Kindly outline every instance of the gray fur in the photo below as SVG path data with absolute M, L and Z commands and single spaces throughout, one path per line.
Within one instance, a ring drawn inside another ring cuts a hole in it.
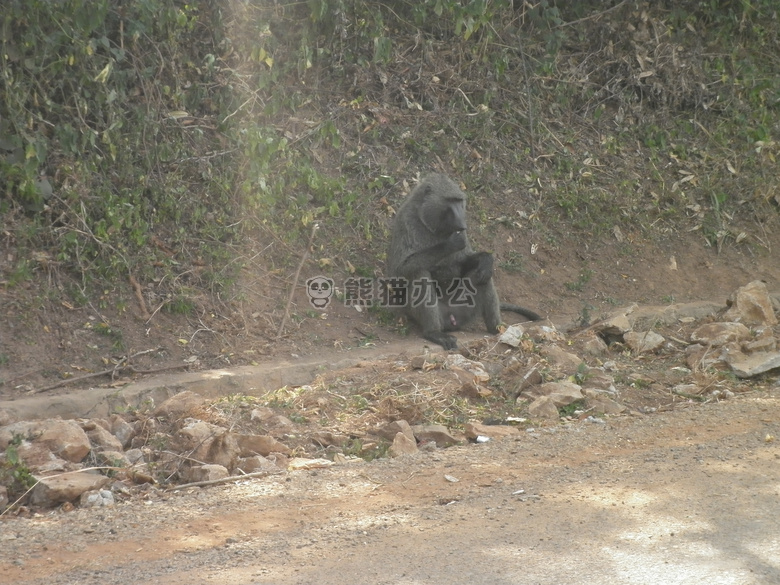
M 481 315 L 489 332 L 496 333 L 501 322 L 500 309 L 515 311 L 533 320 L 541 319 L 536 313 L 514 305 L 501 305 L 493 281 L 493 256 L 487 252 L 475 253 L 466 235 L 466 196 L 454 181 L 442 174 L 431 174 L 419 182 L 400 207 L 394 222 L 388 256 L 388 277 L 404 277 L 408 284 L 406 313 L 423 328 L 423 337 L 448 349 L 456 349 L 456 338 L 445 332 L 456 330 L 468 324 L 476 315 Z M 422 279 L 434 280 L 438 284 L 439 294 L 431 306 L 412 306 L 411 283 Z M 468 279 L 476 292 L 474 306 L 458 306 L 454 296 L 446 294 L 455 279 Z

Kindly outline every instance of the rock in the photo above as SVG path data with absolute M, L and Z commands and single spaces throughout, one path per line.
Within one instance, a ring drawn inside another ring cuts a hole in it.
M 774 336 L 774 332 L 772 328 L 768 327 L 764 327 L 760 328 L 757 328 L 754 333 L 754 340 L 743 342 L 742 349 L 744 353 L 769 352 L 774 352 L 777 348 L 777 340 Z
M 184 450 L 188 450 L 192 459 L 206 463 L 219 465 L 232 470 L 239 455 L 240 449 L 235 436 L 222 427 L 198 420 L 189 419 L 188 424 L 179 431 L 178 436 L 185 446 Z
M 527 410 L 530 416 L 535 418 L 547 420 L 558 420 L 560 415 L 557 408 L 552 400 L 547 396 L 541 396 L 533 401 L 528 407 Z
M 629 317 L 639 306 L 635 304 L 630 306 L 614 311 L 605 319 L 597 322 L 591 326 L 585 331 L 588 333 L 595 333 L 601 336 L 614 337 L 618 338 L 622 336 L 633 328 Z
M 22 421 L 0 428 L 0 450 L 5 450 L 15 435 L 21 435 L 26 439 L 45 446 L 57 456 L 67 461 L 75 463 L 81 462 L 91 450 L 89 438 L 75 421 L 69 420 L 47 419 L 40 421 Z
M 722 304 L 709 301 L 695 301 L 697 302 L 675 304 L 661 307 L 647 306 L 638 307 L 628 315 L 632 330 L 645 330 L 665 325 L 672 325 L 678 322 L 692 322 L 699 321 L 718 314 L 726 307 Z
M 117 414 L 111 416 L 110 422 L 111 426 L 110 431 L 117 439 L 121 443 L 123 448 L 129 447 L 132 440 L 135 435 L 135 428 Z
M 131 464 L 127 456 L 122 451 L 109 451 L 107 450 L 96 453 L 96 458 L 99 464 L 102 465 L 121 468 L 129 467 Z
M 606 372 L 603 368 L 588 368 L 584 375 L 582 385 L 584 388 L 616 392 L 614 384 L 614 377 Z
M 9 503 L 8 492 L 6 487 L 0 485 L 0 512 L 4 510 Z
M 690 384 L 681 384 L 675 385 L 672 389 L 673 394 L 685 397 L 699 396 L 704 392 L 704 388 L 703 388 L 697 384 L 692 383 Z
M 271 471 L 277 469 L 277 465 L 273 462 L 260 455 L 253 455 L 255 456 L 239 458 L 236 465 L 237 469 L 245 473 L 249 473 L 266 470 Z
M 80 506 L 85 508 L 92 507 L 114 506 L 115 502 L 113 494 L 110 490 L 103 489 L 101 490 L 95 490 L 82 493 L 80 497 Z
M 205 398 L 191 391 L 186 390 L 177 394 L 166 400 L 153 411 L 153 416 L 165 418 L 170 421 L 185 417 L 196 412 L 205 403 Z
M 312 434 L 311 439 L 314 443 L 322 447 L 335 446 L 341 447 L 342 446 L 349 441 L 349 437 L 328 431 L 319 431 Z
M 548 396 L 556 408 L 564 407 L 584 398 L 581 387 L 573 382 L 549 382 L 541 385 L 539 389 L 543 396 Z
M 266 407 L 257 407 L 252 410 L 250 414 L 250 420 L 260 422 L 264 422 L 271 418 L 277 414 L 270 408 Z
M 709 345 L 715 347 L 723 345 L 729 342 L 746 340 L 751 337 L 749 329 L 741 323 L 731 322 L 708 323 L 701 326 L 691 333 L 691 341 L 705 346 Z
M 552 343 L 564 341 L 565 337 L 549 322 L 538 322 L 533 324 L 526 324 L 525 328 L 525 332 L 528 337 L 537 343 L 547 342 Z
M 410 363 L 410 368 L 417 370 L 426 370 L 429 366 L 429 362 L 427 361 L 428 355 L 418 355 L 420 356 L 415 356 L 411 358 Z
M 579 340 L 579 344 L 583 352 L 588 355 L 595 356 L 600 356 L 606 354 L 608 347 L 601 337 L 595 334 L 591 333 L 584 336 Z
M 445 366 L 448 368 L 458 368 L 466 371 L 472 374 L 480 382 L 484 383 L 490 380 L 490 376 L 485 369 L 483 364 L 479 362 L 470 360 L 459 354 L 448 354 L 445 360 Z
M 664 337 L 652 331 L 639 332 L 635 331 L 628 331 L 623 337 L 626 344 L 630 349 L 638 353 L 642 353 L 654 351 L 662 347 L 666 341 Z
M 287 455 L 291 454 L 292 450 L 287 446 L 268 435 L 236 435 L 236 439 L 239 447 L 241 456 L 246 457 L 258 454 L 266 457 L 272 453 L 281 453 Z
M 765 283 L 760 280 L 756 280 L 736 290 L 729 298 L 727 303 L 730 307 L 724 315 L 724 319 L 730 321 L 737 321 L 749 325 L 766 325 L 773 326 L 778 323 L 768 291 Z
M 720 352 L 710 347 L 706 347 L 700 344 L 692 344 L 685 348 L 686 362 L 689 368 L 694 371 L 705 370 L 712 368 L 717 368 L 720 363 L 721 370 L 725 366 L 720 358 Z
M 329 460 L 320 458 L 316 459 L 296 458 L 289 459 L 288 470 L 293 471 L 298 470 L 302 470 L 324 468 L 332 466 L 334 463 Z
M 60 475 L 40 478 L 38 482 L 33 489 L 30 496 L 30 505 L 44 507 L 51 507 L 64 502 L 73 502 L 85 492 L 102 488 L 111 480 L 107 476 L 87 472 L 73 472 Z
M 450 432 L 447 428 L 442 425 L 431 424 L 429 425 L 416 425 L 412 427 L 416 440 L 420 442 L 426 442 L 431 441 L 435 443 L 437 447 L 442 448 L 448 447 L 456 444 L 459 442 Z
M 287 418 L 274 412 L 272 409 L 265 407 L 259 407 L 252 410 L 250 416 L 251 420 L 262 423 L 263 430 L 266 430 L 271 435 L 278 438 L 282 437 L 295 427 L 294 423 Z
M 223 479 L 230 476 L 228 469 L 221 465 L 217 464 L 207 464 L 203 465 L 195 465 L 190 468 L 187 476 L 188 482 L 193 482 L 210 481 Z
M 553 345 L 542 348 L 540 353 L 544 357 L 553 365 L 554 365 L 563 373 L 567 375 L 573 375 L 577 373 L 583 361 L 579 356 L 565 351 L 557 346 Z
M 470 400 L 481 400 L 490 396 L 494 393 L 487 388 L 481 386 L 474 381 L 470 381 L 462 384 L 458 394 Z
M 593 390 L 584 390 L 585 398 L 585 405 L 588 410 L 598 414 L 619 414 L 628 410 L 625 406 Z
M 515 347 L 519 347 L 523 336 L 525 334 L 525 330 L 523 326 L 519 324 L 515 324 L 508 327 L 499 337 L 499 342 Z
M 410 438 L 403 432 L 398 432 L 395 436 L 392 444 L 388 450 L 389 457 L 397 457 L 403 455 L 414 454 L 418 452 L 417 444 L 415 440 Z
M 511 396 L 516 397 L 530 388 L 537 385 L 541 384 L 543 378 L 538 368 L 534 367 L 523 375 L 515 384 L 512 391 Z
M 46 445 L 36 442 L 32 442 L 24 440 L 17 448 L 17 453 L 21 461 L 35 473 L 43 475 L 49 474 L 60 471 L 65 471 L 68 462 L 52 453 Z
M 516 427 L 508 425 L 487 425 L 474 422 L 470 422 L 465 425 L 465 431 L 466 437 L 472 440 L 476 439 L 479 436 L 484 436 L 492 438 L 501 438 L 520 434 L 520 430 Z
M 114 451 L 122 451 L 123 447 L 122 442 L 100 425 L 96 425 L 92 430 L 87 431 L 87 434 L 93 447 L 97 451 L 105 450 Z
M 729 365 L 736 376 L 740 378 L 750 378 L 766 372 L 780 367 L 780 352 L 760 352 L 747 355 L 741 353 L 729 354 L 726 360 Z
M 143 451 L 140 449 L 128 449 L 124 454 L 126 458 L 130 464 L 144 463 L 145 460 Z
M 393 441 L 399 432 L 403 433 L 410 440 L 415 441 L 414 433 L 411 427 L 406 420 L 401 419 L 396 421 L 391 422 L 381 427 L 372 430 L 371 434 L 381 437 L 389 441 Z

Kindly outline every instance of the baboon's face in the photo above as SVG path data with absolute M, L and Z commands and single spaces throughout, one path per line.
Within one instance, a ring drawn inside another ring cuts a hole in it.
M 465 199 L 460 196 L 445 197 L 429 196 L 423 204 L 421 208 L 421 218 L 426 227 L 437 236 L 443 239 L 449 237 L 452 233 L 466 230 L 466 218 Z

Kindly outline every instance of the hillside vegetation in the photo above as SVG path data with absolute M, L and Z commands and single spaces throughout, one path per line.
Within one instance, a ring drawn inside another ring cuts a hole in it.
M 657 240 L 692 231 L 717 250 L 734 245 L 768 255 L 779 218 L 780 48 L 778 8 L 774 0 L 713 1 L 709 2 L 442 0 L 371 2 L 360 0 L 313 0 L 309 2 L 9 0 L 0 22 L 0 214 L 2 218 L 0 366 L 30 367 L 18 341 L 34 345 L 66 320 L 63 314 L 91 315 L 115 352 L 128 349 L 128 318 L 149 336 L 153 317 L 175 336 L 186 322 L 192 331 L 207 331 L 217 348 L 253 326 L 271 344 L 283 332 L 289 292 L 301 261 L 310 274 L 374 276 L 382 268 L 390 218 L 416 176 L 437 169 L 458 178 L 469 192 L 473 237 L 482 248 L 495 249 L 500 228 L 503 243 L 530 233 L 554 246 Z M 497 252 L 502 269 L 522 271 L 526 247 Z M 67 345 L 63 332 L 49 341 L 50 355 Z M 246 315 L 248 296 L 258 295 L 260 311 Z M 294 305 L 293 319 L 315 318 Z M 47 375 L 63 376 L 61 364 Z

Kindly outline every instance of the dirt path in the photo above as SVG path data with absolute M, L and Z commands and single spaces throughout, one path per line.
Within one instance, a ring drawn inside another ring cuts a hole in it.
M 769 393 L 750 393 L 720 404 L 692 405 L 671 412 L 644 417 L 624 416 L 599 424 L 585 422 L 526 433 L 515 440 L 421 452 L 416 456 L 278 475 L 235 485 L 134 497 L 110 509 L 79 509 L 0 521 L 0 583 L 29 584 L 101 583 L 220 584 L 508 584 L 663 583 L 770 584 L 780 582 L 780 445 L 770 437 L 780 437 L 779 390 Z

